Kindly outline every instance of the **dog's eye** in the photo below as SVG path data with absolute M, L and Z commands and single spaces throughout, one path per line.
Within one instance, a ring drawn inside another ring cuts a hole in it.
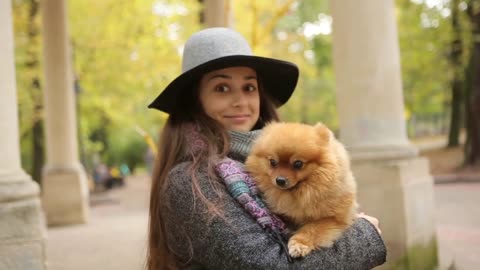
M 271 159 L 269 160 L 271 167 L 275 167 L 279 164 L 278 163 L 275 159 Z
M 296 160 L 295 162 L 294 160 L 293 167 L 294 169 L 298 170 L 302 168 L 304 163 L 300 160 Z

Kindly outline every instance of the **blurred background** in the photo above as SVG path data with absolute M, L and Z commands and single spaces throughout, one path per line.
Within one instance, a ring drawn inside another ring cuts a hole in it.
M 140 269 L 144 255 L 150 176 L 158 134 L 168 115 L 146 107 L 180 72 L 182 46 L 191 34 L 205 27 L 207 19 L 203 0 L 69 0 L 67 5 L 69 41 L 73 73 L 79 156 L 87 175 L 90 194 L 91 218 L 88 225 L 48 228 L 47 258 L 51 269 Z M 408 137 L 430 163 L 430 172 L 435 180 L 437 231 L 440 236 L 440 262 L 445 269 L 475 269 L 480 262 L 473 258 L 480 245 L 480 231 L 471 229 L 480 227 L 477 195 L 480 188 L 480 170 L 480 49 L 478 36 L 480 32 L 480 0 L 395 0 L 394 5 L 400 51 L 404 112 Z M 280 108 L 281 120 L 311 123 L 324 122 L 338 134 L 339 130 L 332 51 L 332 16 L 328 0 L 256 0 L 234 1 L 220 1 L 231 26 L 245 36 L 257 55 L 283 59 L 297 63 L 301 72 L 297 90 L 287 105 Z M 41 7 L 40 0 L 11 0 L 15 53 L 15 63 L 18 103 L 21 166 L 42 189 L 42 169 L 46 164 L 44 83 Z M 465 210 L 461 224 L 451 224 L 452 215 L 460 208 Z M 465 248 L 454 250 L 453 246 Z
M 82 163 L 91 175 L 98 164 L 103 163 L 110 167 L 126 164 L 131 172 L 148 168 L 149 143 L 145 136 L 156 140 L 159 130 L 166 118 L 165 114 L 145 109 L 148 105 L 169 82 L 179 74 L 182 45 L 190 34 L 202 28 L 201 1 L 157 1 L 69 0 L 68 5 L 68 18 L 75 83 L 79 145 Z M 465 105 L 469 99 L 471 66 L 473 18 L 468 13 L 476 1 L 444 0 L 396 0 L 395 4 L 401 53 L 401 62 L 406 119 L 410 139 L 440 135 L 449 137 L 446 145 L 454 147 L 460 144 L 468 116 Z M 235 28 L 247 37 L 256 54 L 294 61 L 301 69 L 301 78 L 294 96 L 281 110 L 283 120 L 311 123 L 322 121 L 336 131 L 338 127 L 335 97 L 335 84 L 332 63 L 332 18 L 329 13 L 328 1 L 320 0 L 298 1 L 229 1 Z M 41 32 L 39 0 L 13 0 L 13 10 L 22 161 L 23 168 L 39 182 L 44 159 L 43 113 L 41 55 Z

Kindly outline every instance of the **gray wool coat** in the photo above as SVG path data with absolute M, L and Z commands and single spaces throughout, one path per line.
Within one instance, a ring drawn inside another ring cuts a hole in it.
M 184 269 L 322 269 L 334 270 L 336 269 L 355 270 L 371 269 L 385 262 L 386 256 L 386 248 L 380 236 L 373 225 L 363 218 L 359 218 L 349 230 L 330 248 L 324 248 L 315 251 L 303 258 L 288 262 L 286 255 L 280 244 L 261 228 L 259 224 L 230 196 L 223 183 L 219 183 L 214 186 L 209 185 L 205 173 L 198 172 L 197 176 L 202 190 L 209 200 L 215 201 L 217 196 L 213 189 L 218 189 L 222 195 L 224 219 L 217 217 L 209 220 L 206 205 L 193 195 L 191 187 L 191 177 L 189 173 L 190 162 L 184 162 L 175 166 L 169 174 L 167 181 L 170 182 L 164 199 L 172 206 L 163 208 L 162 215 L 166 223 L 167 239 L 169 245 L 180 259 L 185 262 Z M 230 157 L 243 162 L 250 149 L 251 143 L 258 133 L 254 132 L 245 133 L 231 132 L 232 141 Z

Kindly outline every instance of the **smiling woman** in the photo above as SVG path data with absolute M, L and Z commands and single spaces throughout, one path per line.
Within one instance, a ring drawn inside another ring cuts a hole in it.
M 370 269 L 384 262 L 386 251 L 380 235 L 372 224 L 365 219 L 358 219 L 333 247 L 312 253 L 300 260 L 292 260 L 286 249 L 289 228 L 280 218 L 274 215 L 265 207 L 249 174 L 245 172 L 243 163 L 249 153 L 252 143 L 267 123 L 279 121 L 276 108 L 286 103 L 294 91 L 298 77 L 298 69 L 293 63 L 253 55 L 247 41 L 238 33 L 228 28 L 210 28 L 196 33 L 187 41 L 183 54 L 182 73 L 166 87 L 164 91 L 148 106 L 170 114 L 162 131 L 153 178 L 150 203 L 149 241 L 147 264 L 149 270 L 166 269 L 288 269 L 292 267 L 300 269 L 353 269 Z
M 204 75 L 200 82 L 199 89 L 199 96 L 203 109 L 208 116 L 217 121 L 228 130 L 248 132 L 253 128 L 259 119 L 260 103 L 260 99 L 258 85 L 255 70 L 247 67 L 232 67 L 210 72 Z

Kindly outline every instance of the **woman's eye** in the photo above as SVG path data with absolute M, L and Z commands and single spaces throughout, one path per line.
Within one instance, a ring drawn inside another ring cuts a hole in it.
M 294 160 L 293 167 L 294 169 L 299 170 L 302 168 L 304 163 L 302 163 L 304 162 L 300 160 L 296 160 L 295 162 Z
M 247 85 L 243 88 L 247 91 L 252 92 L 256 90 L 257 89 L 256 86 L 252 85 Z
M 218 86 L 214 89 L 218 92 L 225 92 L 229 91 L 229 87 L 225 85 L 220 85 Z

